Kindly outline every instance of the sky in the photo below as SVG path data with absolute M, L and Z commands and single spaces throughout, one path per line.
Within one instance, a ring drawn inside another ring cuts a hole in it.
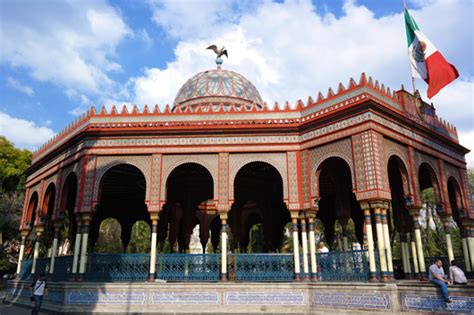
M 173 103 L 175 95 L 186 80 L 197 72 L 214 68 L 214 54 L 205 48 L 211 43 L 228 48 L 229 58 L 225 59 L 223 67 L 240 73 L 252 81 L 268 104 L 304 101 L 310 96 L 316 100 L 319 90 L 325 95 L 330 87 L 336 90 L 340 81 L 347 86 L 351 76 L 357 80 L 364 71 L 395 91 L 403 84 L 409 91 L 412 87 L 407 54 L 407 45 L 401 0 L 319 0 L 283 1 L 233 0 L 224 1 L 94 0 L 68 1 L 46 0 L 1 0 L 0 5 L 0 133 L 19 147 L 34 150 L 88 109 L 91 105 L 100 106 L 157 104 L 161 107 Z M 421 30 L 460 73 L 460 77 L 429 101 L 426 96 L 426 84 L 417 78 L 416 85 L 426 101 L 433 102 L 439 116 L 457 127 L 461 144 L 474 151 L 474 0 L 406 0 L 406 4 Z M 474 168 L 474 152 L 467 156 L 468 165 Z

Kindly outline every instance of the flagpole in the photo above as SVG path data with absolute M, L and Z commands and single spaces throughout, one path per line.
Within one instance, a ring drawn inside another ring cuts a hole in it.
M 415 77 L 413 75 L 412 70 L 412 66 L 410 62 L 410 59 L 409 52 L 408 50 L 408 55 L 409 67 L 411 75 L 412 82 L 413 94 L 414 95 L 416 90 L 415 81 Z M 405 14 L 405 10 L 407 10 L 407 9 L 406 5 L 405 0 L 402 0 L 403 12 L 403 14 Z M 405 22 L 405 18 L 404 16 L 404 20 Z M 411 19 L 411 14 L 410 17 Z

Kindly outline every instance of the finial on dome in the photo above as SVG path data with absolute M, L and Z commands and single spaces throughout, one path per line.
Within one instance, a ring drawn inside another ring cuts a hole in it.
M 228 54 L 227 51 L 224 46 L 219 50 L 216 45 L 211 45 L 205 49 L 210 49 L 214 51 L 216 55 L 216 57 L 215 61 L 218 67 L 219 70 L 223 62 L 223 59 L 220 57 L 224 55 L 228 58 Z

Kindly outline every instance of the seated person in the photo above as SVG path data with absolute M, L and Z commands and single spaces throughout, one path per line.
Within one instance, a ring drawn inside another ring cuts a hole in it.
M 453 301 L 449 298 L 448 291 L 448 287 L 449 281 L 447 280 L 442 267 L 442 261 L 439 259 L 435 259 L 434 263 L 429 267 L 429 278 L 430 282 L 440 287 L 441 289 L 442 296 L 446 304 L 447 303 L 451 303 Z
M 456 261 L 452 259 L 451 264 L 451 265 L 449 269 L 449 278 L 453 284 L 457 284 L 466 285 L 467 283 L 467 279 L 462 269 L 458 267 Z

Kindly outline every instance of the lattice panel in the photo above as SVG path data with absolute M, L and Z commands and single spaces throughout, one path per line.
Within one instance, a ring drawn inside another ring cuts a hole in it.
M 301 152 L 301 156 L 302 180 L 302 185 L 303 203 L 303 207 L 308 209 L 311 205 L 310 194 L 310 181 L 309 166 L 308 164 L 310 155 L 308 150 L 304 150 Z
M 219 183 L 218 187 L 219 195 L 219 204 L 228 204 L 229 196 L 229 188 L 228 190 L 229 184 L 228 180 L 229 172 L 229 154 L 227 153 L 219 153 Z
M 94 177 L 96 160 L 96 156 L 92 155 L 85 156 L 86 162 L 86 170 L 83 187 L 84 187 L 82 199 L 82 206 L 81 211 L 86 212 L 92 212 L 92 201 L 94 190 L 93 192 L 94 187 Z
M 287 158 L 289 185 L 289 197 L 290 207 L 292 203 L 293 204 L 298 203 L 298 181 L 302 179 L 298 179 L 297 164 L 297 152 L 293 151 L 287 153 Z
M 152 167 L 150 185 L 150 204 L 155 205 L 159 205 L 160 203 L 160 190 L 162 189 L 160 181 L 161 174 L 162 160 L 162 155 L 160 154 L 154 154 L 152 157 Z

